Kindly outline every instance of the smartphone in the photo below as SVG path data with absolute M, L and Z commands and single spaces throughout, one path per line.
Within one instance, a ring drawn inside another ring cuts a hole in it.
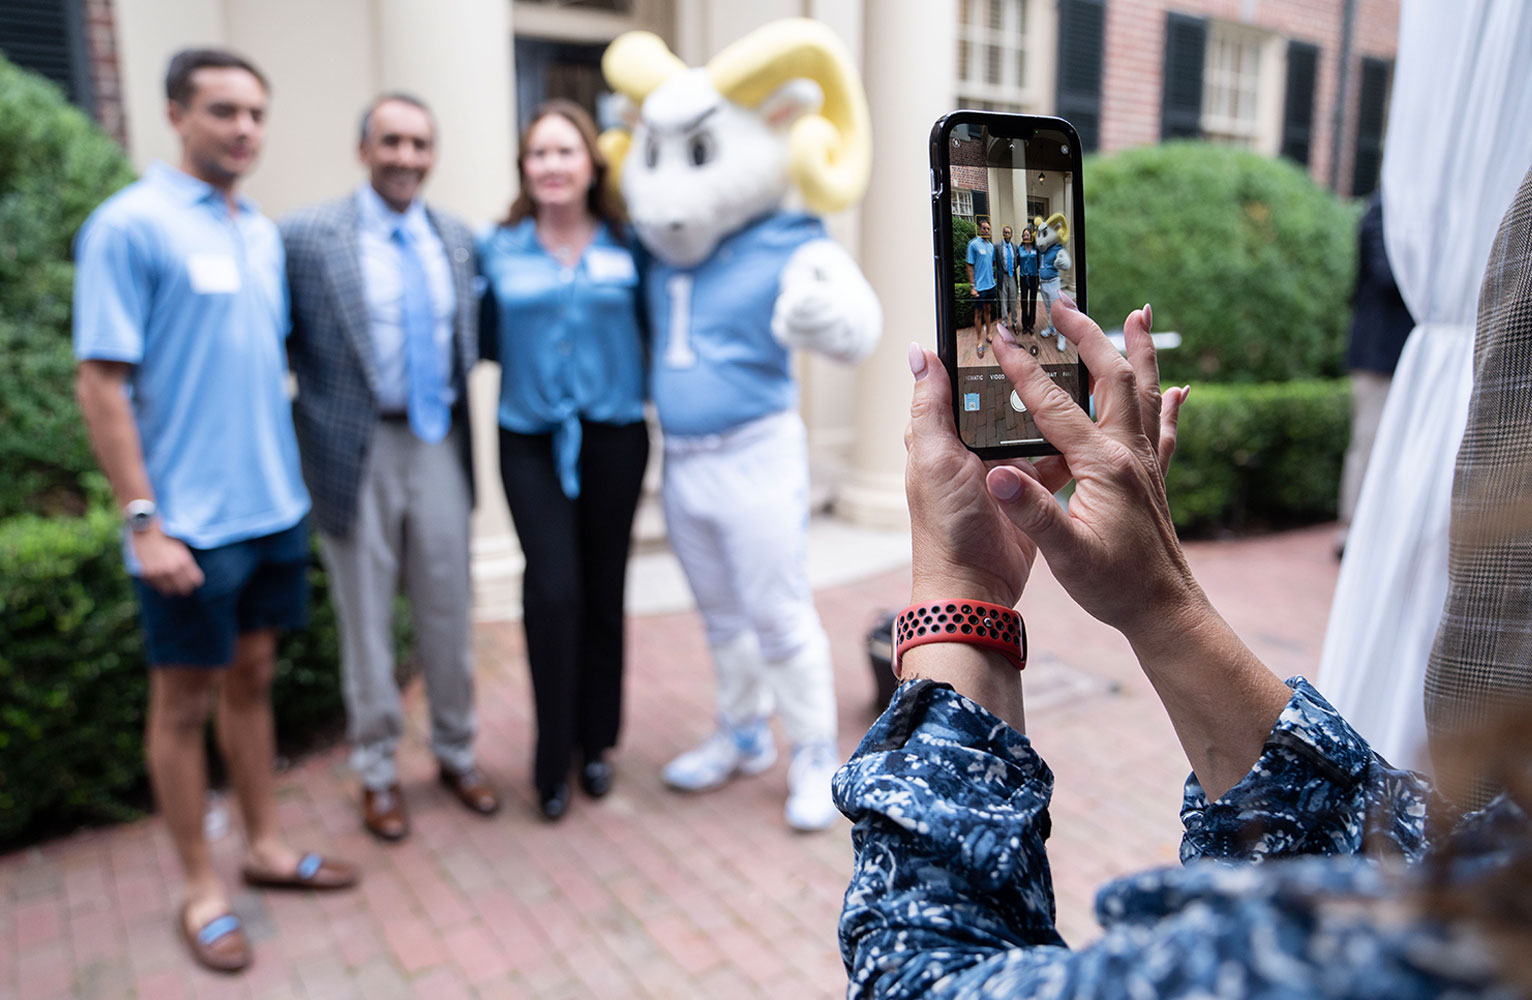
M 1057 453 L 1045 439 L 995 359 L 992 345 L 1002 323 L 1057 383 L 1088 411 L 1088 374 L 1074 345 L 1061 338 L 1050 319 L 1059 295 L 1070 294 L 1081 310 L 1086 310 L 1085 239 L 1080 141 L 1073 125 L 1061 118 L 960 110 L 940 118 L 932 128 L 930 152 L 939 354 L 950 376 L 956 426 L 964 444 L 985 459 Z

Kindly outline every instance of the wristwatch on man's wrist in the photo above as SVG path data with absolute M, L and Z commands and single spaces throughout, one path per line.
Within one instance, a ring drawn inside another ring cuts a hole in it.
M 145 533 L 151 528 L 157 515 L 157 506 L 154 501 L 146 499 L 136 499 L 129 502 L 124 509 L 125 523 L 135 533 Z

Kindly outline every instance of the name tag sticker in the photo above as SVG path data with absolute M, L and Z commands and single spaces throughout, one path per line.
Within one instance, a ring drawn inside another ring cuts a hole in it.
M 189 279 L 194 291 L 203 294 L 230 294 L 238 292 L 241 287 L 241 278 L 238 266 L 233 256 L 225 254 L 197 253 L 189 256 L 187 260 Z
M 636 280 L 636 269 L 630 253 L 625 250 L 598 247 L 588 250 L 585 258 L 588 271 L 592 280 L 598 282 L 629 283 Z

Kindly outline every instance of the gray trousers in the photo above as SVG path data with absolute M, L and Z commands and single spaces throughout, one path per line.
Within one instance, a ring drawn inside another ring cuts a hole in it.
M 1393 376 L 1365 370 L 1351 370 L 1350 375 L 1352 402 L 1352 413 L 1350 441 L 1344 459 L 1339 508 L 1340 533 L 1338 543 L 1343 544 L 1355 511 L 1362 482 L 1381 420 L 1381 416 Z
M 469 561 L 471 496 L 457 438 L 467 429 L 455 426 L 443 441 L 429 445 L 417 439 L 406 422 L 378 422 L 371 441 L 352 532 L 346 539 L 322 534 L 323 552 L 341 630 L 341 665 L 353 767 L 367 789 L 384 789 L 396 781 L 395 751 L 404 727 L 400 698 L 394 675 L 393 607 L 401 582 L 412 609 L 416 652 L 425 680 L 430 707 L 432 750 L 442 765 L 459 773 L 472 767 L 475 728 L 470 633 L 471 587 Z
M 1006 322 L 1008 326 L 1014 330 L 1018 307 L 1017 282 L 1014 273 L 1008 273 L 1001 276 L 998 284 L 999 308 L 999 319 Z

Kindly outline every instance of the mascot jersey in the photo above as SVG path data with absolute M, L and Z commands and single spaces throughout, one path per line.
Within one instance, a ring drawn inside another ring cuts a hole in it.
M 651 391 L 663 432 L 676 435 L 715 435 L 767 415 L 797 407 L 797 387 L 791 374 L 789 352 L 772 336 L 771 319 L 780 284 L 779 275 L 794 252 L 805 243 L 827 237 L 822 220 L 802 213 L 774 212 L 724 239 L 709 258 L 694 268 L 678 268 L 651 257 L 645 291 L 654 342 Z
M 1055 263 L 1056 258 L 1062 249 L 1062 244 L 1052 244 L 1041 254 L 1041 264 L 1040 279 L 1046 281 L 1059 277 L 1059 272 Z

